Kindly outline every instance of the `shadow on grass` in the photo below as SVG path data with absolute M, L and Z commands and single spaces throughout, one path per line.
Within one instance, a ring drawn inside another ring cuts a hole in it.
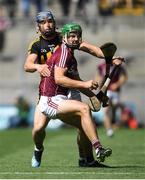
M 145 166 L 141 165 L 122 165 L 120 166 L 109 166 L 109 168 L 117 168 L 115 169 L 120 168 L 118 169 L 123 168 L 143 168 L 144 170 Z
M 118 169 L 123 168 L 121 169 L 126 168 L 124 169 L 129 168 L 140 168 L 144 169 L 145 167 L 145 166 L 141 165 L 140 166 L 138 165 L 127 165 L 115 166 L 111 166 L 102 164 L 103 166 L 89 167 L 84 167 L 74 166 L 70 166 L 66 165 L 68 166 L 63 166 L 63 168 L 69 168 L 67 167 L 72 168 L 77 168 L 81 169 L 92 168 L 105 168 Z M 52 168 L 50 169 L 56 168 L 54 169 L 59 168 L 61 167 L 59 166 L 46 166 L 48 165 L 42 167 L 45 168 L 43 167 L 48 168 Z

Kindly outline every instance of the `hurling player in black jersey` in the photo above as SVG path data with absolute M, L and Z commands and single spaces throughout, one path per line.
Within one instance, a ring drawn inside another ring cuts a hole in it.
M 40 12 L 36 17 L 37 26 L 39 33 L 40 31 L 40 36 L 33 41 L 30 45 L 28 51 L 28 55 L 25 62 L 24 67 L 25 71 L 28 72 L 33 72 L 37 71 L 42 76 L 49 76 L 50 72 L 47 65 L 45 64 L 46 60 L 50 58 L 51 56 L 60 45 L 61 43 L 61 37 L 60 33 L 56 31 L 56 26 L 55 19 L 51 11 L 47 11 L 45 12 Z M 100 164 L 94 159 L 93 154 L 92 145 L 91 143 L 85 135 L 84 137 L 84 133 L 79 130 L 78 129 L 78 134 L 77 141 L 79 152 L 79 160 L 78 162 L 80 167 L 103 167 L 106 165 Z M 42 116 L 40 112 L 39 112 L 37 108 L 35 111 L 34 124 L 32 135 L 35 146 L 34 153 L 35 157 L 38 161 L 39 163 L 35 165 L 32 165 L 32 167 L 39 167 L 41 163 L 41 159 L 42 153 L 44 149 L 43 144 L 44 138 L 45 140 L 46 133 L 44 128 L 41 128 L 41 122 L 42 122 L 46 121 L 46 117 Z M 99 58 L 105 59 L 104 58 L 104 56 L 100 48 L 96 46 L 90 44 L 86 42 L 82 41 L 76 49 L 81 50 L 91 54 Z M 123 59 L 123 58 L 119 57 L 118 58 L 114 58 L 112 62 L 116 64 L 121 64 Z

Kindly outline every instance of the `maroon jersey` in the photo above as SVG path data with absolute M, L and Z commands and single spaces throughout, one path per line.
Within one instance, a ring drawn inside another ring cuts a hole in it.
M 111 88 L 109 88 L 111 85 L 112 84 L 118 81 L 121 74 L 122 74 L 126 75 L 126 71 L 124 66 L 122 64 L 118 69 L 115 74 L 111 80 L 110 85 L 109 84 L 108 90 Z M 104 63 L 100 64 L 98 67 L 99 75 L 102 77 L 104 77 L 106 69 L 106 64 Z M 110 69 L 110 71 L 112 71 L 113 65 L 112 65 Z M 119 88 L 118 91 L 120 90 Z
M 46 64 L 47 64 L 50 71 L 50 76 L 48 77 L 42 77 L 41 80 L 39 87 L 40 96 L 41 95 L 50 97 L 53 96 L 60 94 L 63 95 L 67 95 L 69 89 L 65 87 L 60 86 L 55 83 L 54 74 L 55 67 L 67 68 L 67 71 L 66 76 L 72 79 L 76 79 L 74 78 L 78 75 L 77 62 L 74 56 L 73 51 L 64 44 L 62 44 L 55 52 L 51 57 L 50 59 L 47 59 Z

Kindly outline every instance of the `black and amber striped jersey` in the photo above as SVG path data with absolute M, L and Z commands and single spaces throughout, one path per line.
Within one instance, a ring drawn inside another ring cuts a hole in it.
M 35 39 L 35 40 L 30 43 L 28 50 L 28 54 L 37 54 L 38 58 L 36 63 L 40 64 L 44 64 L 48 58 L 49 60 L 51 56 L 55 51 L 61 44 L 61 38 L 60 33 L 56 33 L 56 34 L 53 39 L 48 40 L 44 39 L 41 35 Z

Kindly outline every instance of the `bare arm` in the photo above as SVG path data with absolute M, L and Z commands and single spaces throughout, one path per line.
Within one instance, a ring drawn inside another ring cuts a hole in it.
M 37 55 L 35 54 L 31 54 L 27 56 L 24 66 L 24 70 L 27 72 L 31 72 L 32 73 L 36 71 L 37 71 L 41 74 L 39 75 L 45 76 L 49 76 L 50 72 L 47 65 L 45 64 L 37 64 L 35 63 L 37 59 Z
M 92 45 L 86 42 L 82 42 L 80 45 L 80 48 L 79 49 L 90 54 L 99 58 L 103 58 L 104 60 L 104 56 L 100 48 L 97 46 Z
M 88 89 L 80 88 L 79 91 L 84 94 L 88 97 L 92 97 L 96 95 L 95 94 L 91 89 Z M 83 81 L 80 77 L 79 75 L 74 78 L 77 80 Z M 97 85 L 98 85 L 98 81 L 96 80 L 92 81 Z
M 31 54 L 27 56 L 24 66 L 24 70 L 27 72 L 33 72 L 37 71 L 37 64 L 35 64 L 35 63 L 37 59 L 37 55 L 35 54 Z
M 64 87 L 78 89 L 97 89 L 98 85 L 97 83 L 92 80 L 87 81 L 75 80 L 70 78 L 66 76 L 67 69 L 65 68 L 56 67 L 55 70 L 54 77 L 55 75 L 55 80 L 56 84 L 58 84 Z
M 79 49 L 92 55 L 99 58 L 104 59 L 104 56 L 102 50 L 99 48 L 101 47 L 95 46 L 86 42 L 82 42 L 80 45 Z M 119 56 L 115 56 L 117 57 L 113 57 L 112 62 L 112 64 L 118 65 L 122 64 L 122 63 L 124 60 L 124 58 Z

